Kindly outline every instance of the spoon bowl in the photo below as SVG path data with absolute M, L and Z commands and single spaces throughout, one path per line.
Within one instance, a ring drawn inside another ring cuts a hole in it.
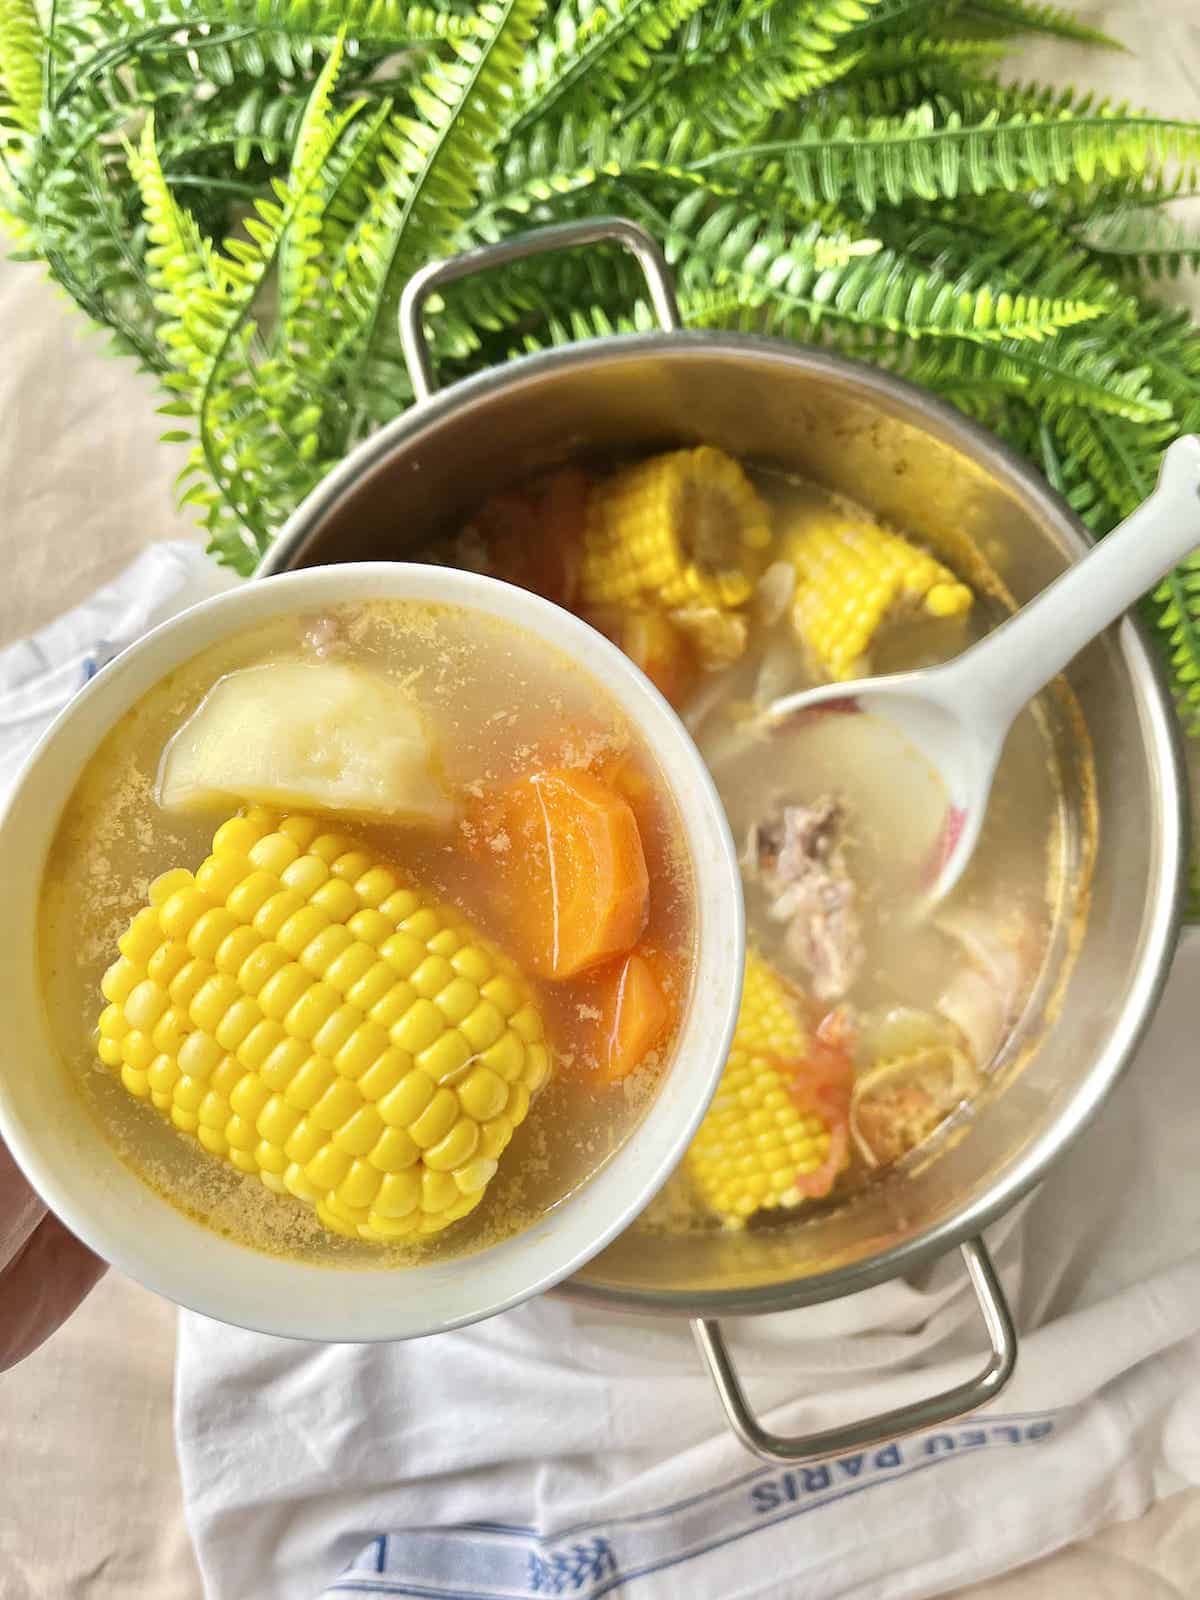
M 1155 491 L 1090 553 L 987 637 L 947 664 L 911 672 L 822 686 L 772 700 L 763 717 L 771 726 L 799 725 L 814 711 L 875 717 L 900 733 L 936 774 L 947 801 L 939 851 L 931 866 L 928 905 L 936 904 L 954 887 L 970 860 L 979 837 L 1001 751 L 1015 716 L 1085 647 L 1200 543 L 1200 435 L 1178 438 L 1165 453 Z

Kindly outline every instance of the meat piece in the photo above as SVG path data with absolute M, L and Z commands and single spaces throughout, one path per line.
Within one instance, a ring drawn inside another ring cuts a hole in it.
M 785 945 L 789 955 L 808 974 L 812 996 L 825 1002 L 845 996 L 860 968 L 865 955 L 857 906 L 857 889 L 849 873 L 843 849 L 844 807 L 835 797 L 825 796 L 812 805 L 784 805 L 776 814 L 751 826 L 743 863 L 761 885 L 767 897 L 767 917 L 786 926 Z

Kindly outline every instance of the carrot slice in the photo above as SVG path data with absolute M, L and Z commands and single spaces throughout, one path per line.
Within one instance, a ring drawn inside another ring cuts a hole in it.
M 638 1067 L 650 1051 L 661 1042 L 675 1021 L 675 1009 L 647 956 L 635 951 L 621 964 L 606 1011 L 607 1027 L 606 1077 L 610 1082 L 622 1079 Z
M 645 929 L 649 904 L 649 878 L 637 821 L 630 803 L 610 785 L 588 771 L 563 768 L 537 773 L 516 783 L 488 806 L 483 821 L 484 833 L 492 839 L 493 858 L 504 862 L 505 891 L 511 899 L 511 936 L 533 973 L 544 978 L 566 979 L 631 950 Z M 496 839 L 503 841 L 503 850 L 496 854 Z
M 579 559 L 590 485 L 586 475 L 577 468 L 565 467 L 526 489 L 497 492 L 482 506 L 471 521 L 483 542 L 486 562 L 491 574 L 569 608 L 577 590 Z

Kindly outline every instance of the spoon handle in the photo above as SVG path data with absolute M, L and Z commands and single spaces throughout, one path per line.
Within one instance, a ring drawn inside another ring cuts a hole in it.
M 958 709 L 1004 732 L 1023 705 L 1063 670 L 1078 653 L 1200 543 L 1200 435 L 1184 435 L 1171 444 L 1163 457 L 1157 486 L 1150 496 L 1092 550 L 1005 623 L 943 670 L 945 688 Z

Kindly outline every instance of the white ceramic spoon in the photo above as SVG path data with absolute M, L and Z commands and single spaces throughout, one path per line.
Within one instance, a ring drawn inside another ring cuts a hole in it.
M 929 896 L 936 903 L 954 886 L 972 855 L 985 814 L 995 769 L 1010 726 L 1020 710 L 1090 642 L 1200 543 L 1200 435 L 1185 435 L 1165 452 L 1155 492 L 1090 552 L 992 633 L 949 663 L 922 670 L 819 687 L 776 699 L 764 711 L 773 725 L 820 705 L 877 716 L 897 728 L 941 777 L 948 804 L 941 863 Z

